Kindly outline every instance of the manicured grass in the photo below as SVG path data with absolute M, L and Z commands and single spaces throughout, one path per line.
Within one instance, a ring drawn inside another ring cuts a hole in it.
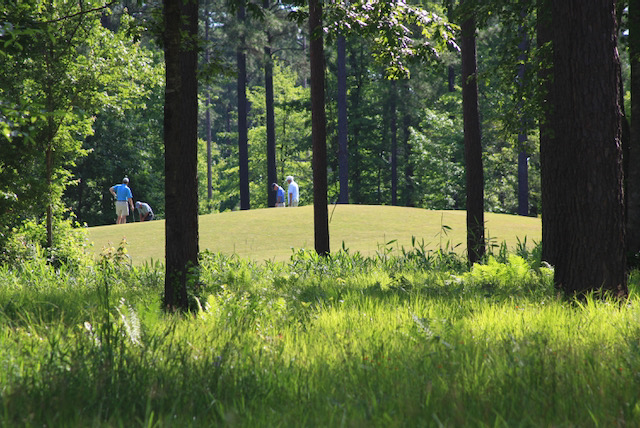
M 412 237 L 423 240 L 427 249 L 437 249 L 446 245 L 457 246 L 456 252 L 463 253 L 466 247 L 466 213 L 462 211 L 434 211 L 415 208 L 359 205 L 329 205 L 331 251 L 339 251 L 343 245 L 352 252 L 359 252 L 364 255 L 373 255 L 380 247 L 394 240 L 390 247 L 398 248 L 412 248 Z M 313 206 L 306 206 L 293 209 L 279 209 L 275 208 L 221 213 L 199 216 L 200 249 L 236 255 L 258 261 L 270 260 L 281 261 L 288 260 L 293 250 L 314 248 L 313 227 Z M 135 264 L 141 264 L 149 260 L 164 260 L 164 220 L 145 223 L 132 223 L 89 228 L 89 240 L 94 243 L 94 251 L 98 254 L 104 247 L 117 246 L 124 237 L 127 241 L 127 249 Z M 519 240 L 527 239 L 529 246 L 541 239 L 541 220 L 536 218 L 487 213 L 485 217 L 487 238 L 496 246 L 505 241 L 512 250 Z

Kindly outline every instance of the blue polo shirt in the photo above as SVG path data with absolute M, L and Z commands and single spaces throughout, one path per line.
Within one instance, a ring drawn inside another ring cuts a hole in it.
M 114 185 L 114 189 L 116 193 L 118 202 L 119 201 L 126 201 L 130 198 L 134 198 L 133 197 L 132 193 L 129 187 L 125 184 Z
M 278 187 L 276 197 L 276 202 L 281 203 L 285 202 L 285 193 L 283 188 L 279 186 Z

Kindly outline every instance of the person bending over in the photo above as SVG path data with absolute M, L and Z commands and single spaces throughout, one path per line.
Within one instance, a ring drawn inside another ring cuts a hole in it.
M 272 183 L 272 188 L 276 193 L 276 207 L 285 207 L 285 192 L 283 188 L 276 183 Z
M 139 213 L 139 217 L 141 222 L 145 221 L 149 221 L 154 219 L 154 214 L 149 204 L 142 202 L 138 201 L 135 205 Z

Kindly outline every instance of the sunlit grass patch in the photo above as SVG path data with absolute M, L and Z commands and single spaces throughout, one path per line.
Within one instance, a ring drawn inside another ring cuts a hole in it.
M 419 252 L 401 255 L 336 254 L 324 259 L 308 252 L 295 252 L 287 262 L 257 263 L 220 254 L 203 253 L 200 271 L 199 311 L 184 315 L 161 312 L 162 266 L 137 267 L 112 261 L 94 266 L 92 271 L 51 272 L 38 265 L 0 271 L 8 286 L 0 289 L 0 426 L 346 426 L 593 426 L 638 425 L 640 421 L 640 304 L 634 295 L 626 302 L 588 298 L 582 301 L 561 300 L 553 289 L 549 272 L 534 265 L 523 253 L 462 272 L 459 261 L 446 257 L 433 259 Z M 49 299 L 56 301 L 55 313 L 45 312 Z M 55 293 L 56 275 L 68 285 L 60 284 L 59 299 Z
M 343 204 L 328 207 L 332 217 L 329 225 L 331 252 L 336 253 L 343 249 L 366 256 L 375 256 L 377 252 L 389 249 L 399 254 L 405 249 L 413 249 L 419 241 L 426 249 L 432 251 L 442 249 L 463 254 L 466 250 L 466 211 L 439 211 L 393 206 L 349 205 Z M 313 226 L 313 205 L 284 210 L 272 209 L 259 209 L 203 215 L 199 217 L 199 249 L 230 256 L 235 255 L 262 263 L 266 260 L 288 262 L 293 252 L 314 249 Z M 164 259 L 164 220 L 93 227 L 86 229 L 94 252 L 97 256 L 106 248 L 118 245 L 124 237 L 128 243 L 128 253 L 136 265 Z M 539 218 L 491 213 L 485 213 L 487 233 L 493 246 L 504 244 L 512 252 L 520 243 L 528 241 L 531 245 L 541 240 L 541 224 Z

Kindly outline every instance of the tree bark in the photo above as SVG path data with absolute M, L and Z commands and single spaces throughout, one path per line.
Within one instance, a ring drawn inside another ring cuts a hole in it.
M 206 146 L 207 156 L 206 160 L 207 166 L 207 200 L 210 205 L 212 202 L 212 142 L 211 119 L 210 110 L 211 101 L 211 97 L 208 89 L 207 91 L 206 100 L 206 115 L 205 119 L 206 133 Z
M 167 310 L 187 310 L 189 306 L 187 290 L 187 284 L 192 283 L 198 264 L 198 204 L 197 181 L 197 121 L 198 117 L 197 90 L 197 54 L 198 0 L 164 0 L 164 17 L 165 21 L 164 42 L 166 73 L 164 124 L 165 158 L 165 191 L 166 205 L 165 210 L 166 268 L 164 305 Z
M 553 180 L 560 175 L 561 163 L 553 155 L 554 137 L 552 129 L 554 110 L 554 95 L 552 75 L 553 63 L 551 47 L 552 31 L 552 0 L 538 0 L 537 11 L 537 43 L 539 55 L 538 62 L 541 66 L 538 70 L 538 79 L 541 83 L 540 90 L 541 117 L 539 119 L 540 143 L 541 181 L 542 192 L 541 196 L 542 208 L 542 259 L 554 267 L 556 263 L 556 254 L 559 252 L 557 234 L 553 229 L 558 223 L 558 211 L 554 203 L 557 198 L 554 194 L 556 189 Z
M 629 0 L 629 53 L 631 69 L 631 124 L 627 165 L 626 185 L 627 211 L 627 251 L 636 258 L 640 250 L 640 0 Z
M 397 174 L 398 166 L 398 155 L 397 132 L 397 89 L 395 81 L 390 81 L 390 120 L 391 154 L 391 206 L 397 206 L 398 172 Z
M 265 66 L 265 101 L 266 111 L 267 161 L 267 192 L 268 198 L 267 202 L 269 207 L 275 207 L 276 203 L 276 195 L 272 188 L 272 183 L 277 182 L 276 149 L 275 117 L 274 106 L 273 69 L 273 64 L 271 42 L 271 36 L 267 31 L 267 44 L 264 48 Z M 263 6 L 266 11 L 270 6 L 270 0 L 263 0 Z
M 553 217 L 556 224 L 552 229 L 558 242 L 554 280 L 555 286 L 569 295 L 595 290 L 604 290 L 620 295 L 627 295 L 626 273 L 623 182 L 621 140 L 621 113 L 618 96 L 619 81 L 617 72 L 618 60 L 614 1 L 557 0 L 553 2 L 553 84 L 555 106 L 553 126 L 554 144 L 550 150 L 561 168 L 557 168 L 547 184 L 554 183 L 553 202 L 559 214 Z
M 212 142 L 211 119 L 210 109 L 211 103 L 210 87 L 207 86 L 206 91 L 206 108 L 205 117 L 207 160 L 206 158 L 207 172 L 207 199 L 208 205 L 210 208 L 212 201 Z M 206 0 L 205 17 L 206 15 L 205 24 L 205 40 L 208 44 L 209 38 L 209 23 L 208 19 L 209 11 L 209 0 Z M 210 60 L 210 54 L 208 46 L 205 51 L 205 63 L 208 64 Z
M 529 212 L 529 197 L 528 162 L 528 155 L 526 149 L 528 121 L 523 110 L 523 99 L 519 101 L 520 128 L 520 132 L 518 136 L 518 144 L 519 148 L 518 161 L 518 214 L 522 216 L 528 216 Z M 519 30 L 522 38 L 519 47 L 520 52 L 517 76 L 518 76 L 517 83 L 519 86 L 523 87 L 525 83 L 526 73 L 527 50 L 529 45 L 526 33 L 521 25 Z
M 462 40 L 462 81 L 463 111 L 466 178 L 467 243 L 468 259 L 470 264 L 480 261 L 485 253 L 484 226 L 484 192 L 481 135 L 478 102 L 477 67 L 476 53 L 475 20 L 473 16 L 466 16 L 461 26 Z
M 238 106 L 238 134 L 239 168 L 240 200 L 240 210 L 250 210 L 249 175 L 248 144 L 248 131 L 247 118 L 248 104 L 246 94 L 247 78 L 245 45 L 245 39 L 243 35 L 240 38 L 240 43 L 236 54 L 238 71 L 237 84 Z M 243 6 L 238 9 L 238 19 L 240 23 L 244 23 L 245 17 L 245 10 Z
M 404 144 L 403 143 L 404 151 L 404 167 L 405 189 L 405 206 L 410 207 L 415 206 L 414 197 L 414 185 L 413 176 L 414 174 L 412 160 L 412 146 L 410 138 L 411 116 L 409 109 L 405 106 L 403 113 L 403 120 L 402 124 Z M 408 84 L 405 80 L 403 87 L 403 92 L 407 97 L 410 92 L 408 89 Z
M 52 195 L 53 179 L 53 150 L 50 144 L 45 151 L 46 175 L 46 181 L 49 193 L 47 197 L 46 218 L 46 245 L 50 251 L 53 247 L 53 203 L 51 193 Z
M 349 173 L 351 177 L 350 198 L 353 203 L 361 203 L 363 199 L 362 192 L 361 175 L 361 166 L 362 162 L 359 145 L 362 125 L 356 120 L 351 127 L 351 137 L 349 151 L 350 164 Z M 355 78 L 355 83 L 349 94 L 351 101 L 351 110 L 356 115 L 360 115 L 361 102 L 365 76 L 360 63 L 358 54 L 354 48 L 349 57 L 349 62 Z
M 324 53 L 322 30 L 322 5 L 321 0 L 309 0 L 310 61 L 311 76 L 312 139 L 313 155 L 312 166 L 313 170 L 314 218 L 314 239 L 316 252 L 321 255 L 328 255 L 330 250 L 329 243 L 328 213 L 327 200 L 327 171 L 326 126 L 325 98 Z
M 529 216 L 528 187 L 528 155 L 525 148 L 523 147 L 527 140 L 526 134 L 520 133 L 518 136 L 518 142 L 521 147 L 518 154 L 518 215 L 523 216 Z
M 447 74 L 448 92 L 455 92 L 455 69 L 453 65 L 449 65 L 447 68 Z M 454 13 L 455 0 L 446 0 L 447 16 L 449 21 L 453 23 Z
M 337 97 L 338 119 L 338 140 L 339 150 L 338 157 L 340 189 L 338 203 L 345 204 L 349 204 L 349 187 L 348 178 L 349 174 L 348 167 L 348 127 L 347 104 L 347 88 L 346 65 L 346 40 L 344 36 L 340 35 L 337 40 L 337 87 L 338 93 Z

